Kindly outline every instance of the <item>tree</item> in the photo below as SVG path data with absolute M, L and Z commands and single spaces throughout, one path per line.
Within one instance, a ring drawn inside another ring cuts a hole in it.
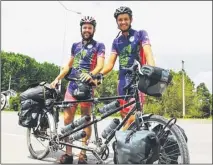
M 203 112 L 203 117 L 207 117 L 211 115 L 210 114 L 212 110 L 211 111 L 212 107 L 212 96 L 209 91 L 205 84 L 206 83 L 200 83 L 197 87 L 197 92 L 198 100 L 200 104 L 200 108 L 199 106 L 201 112 Z
M 7 52 L 1 51 L 1 90 L 6 90 L 8 89 L 10 74 L 11 76 L 11 88 L 19 93 L 20 93 L 26 90 L 30 84 L 38 82 L 45 81 L 48 83 L 51 83 L 59 73 L 60 69 L 57 65 L 46 62 L 42 63 L 37 62 L 34 58 L 24 55 L 18 53 L 16 54 L 12 52 Z M 165 91 L 162 97 L 158 98 L 150 96 L 146 96 L 144 108 L 144 113 L 152 113 L 161 115 L 178 117 L 182 117 L 182 72 L 175 72 L 171 70 L 171 73 L 173 77 L 172 84 L 169 85 Z M 212 111 L 212 96 L 204 83 L 199 84 L 196 89 L 194 83 L 185 72 L 185 100 L 186 116 L 195 118 L 200 117 L 208 117 Z M 108 97 L 117 95 L 118 75 L 118 71 L 113 70 L 108 74 L 106 75 L 104 79 L 102 84 L 98 86 L 95 90 L 95 97 Z M 62 97 L 64 96 L 66 88 L 68 84 L 68 80 L 62 79 Z M 113 100 L 103 102 L 106 104 Z M 98 107 L 102 106 L 104 104 L 99 104 Z

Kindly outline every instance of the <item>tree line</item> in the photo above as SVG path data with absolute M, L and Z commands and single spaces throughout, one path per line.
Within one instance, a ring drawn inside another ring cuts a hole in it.
M 37 62 L 34 58 L 29 57 L 29 56 L 17 53 L 1 51 L 1 91 L 7 90 L 9 86 L 10 75 L 11 78 L 10 88 L 20 93 L 26 90 L 30 84 L 37 82 L 45 81 L 51 83 L 59 73 L 61 67 L 54 64 L 46 62 L 42 63 Z M 162 97 L 158 98 L 149 96 L 146 96 L 145 100 L 144 111 L 146 113 L 152 113 L 172 117 L 182 117 L 182 111 L 183 107 L 182 102 L 182 71 L 177 72 L 171 71 L 173 78 L 173 83 L 168 86 Z M 200 83 L 196 88 L 194 83 L 185 72 L 185 111 L 186 117 L 193 118 L 199 118 L 210 117 L 212 110 L 212 95 L 204 83 Z M 113 96 L 117 95 L 118 71 L 112 70 L 104 79 L 102 84 L 96 88 L 95 93 L 95 97 L 102 97 Z M 61 88 L 62 96 L 64 96 L 65 91 L 68 84 L 67 80 L 63 79 Z M 104 105 L 100 104 L 99 107 Z

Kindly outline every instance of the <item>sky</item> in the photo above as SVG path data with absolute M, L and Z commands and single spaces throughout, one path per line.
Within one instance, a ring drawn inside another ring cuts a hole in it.
M 182 65 L 181 61 L 184 60 L 185 64 L 184 66 L 186 72 L 196 85 L 202 82 L 206 84 L 212 94 L 212 1 L 161 1 L 157 2 L 139 1 L 77 1 L 60 1 L 64 6 L 71 10 L 81 12 L 81 15 L 74 12 L 68 11 L 57 1 L 1 1 L 1 50 L 11 52 L 24 54 L 32 57 L 41 62 L 45 61 L 59 65 L 63 65 L 70 55 L 70 50 L 73 42 L 77 42 L 81 40 L 79 21 L 83 15 L 92 15 L 97 21 L 97 27 L 94 39 L 105 44 L 106 48 L 106 63 L 110 53 L 113 39 L 117 36 L 119 30 L 113 16 L 115 9 L 121 6 L 127 6 L 131 8 L 133 12 L 133 19 L 132 28 L 136 30 L 147 30 L 152 46 L 153 53 L 157 66 L 168 69 L 172 69 L 176 71 L 181 70 Z M 118 70 L 118 59 L 114 68 Z

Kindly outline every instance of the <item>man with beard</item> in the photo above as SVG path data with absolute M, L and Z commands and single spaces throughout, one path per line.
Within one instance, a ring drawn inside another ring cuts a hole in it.
M 81 81 L 87 83 L 91 80 L 91 76 L 97 74 L 102 69 L 104 64 L 105 50 L 105 44 L 95 41 L 93 38 L 94 32 L 95 34 L 96 20 L 90 16 L 86 16 L 80 20 L 80 25 L 81 29 L 82 41 L 73 43 L 71 50 L 71 55 L 68 62 L 66 66 L 64 66 L 61 72 L 51 84 L 54 89 L 59 82 L 63 78 L 68 74 L 72 77 L 74 77 L 79 73 Z M 64 110 L 64 124 L 67 125 L 71 123 L 74 119 L 75 112 L 77 107 L 77 103 L 71 107 Z M 65 101 L 70 101 L 77 100 L 72 92 L 78 88 L 78 84 L 74 81 L 70 81 L 65 94 Z M 62 155 L 60 159 L 60 164 L 72 164 L 73 162 L 72 148 L 67 146 L 66 149 L 66 154 Z M 85 102 L 81 103 L 80 102 L 81 114 L 82 117 L 86 115 L 91 115 L 91 103 Z M 79 155 L 78 164 L 86 164 L 87 160 L 86 151 L 82 150 Z M 85 147 L 87 141 L 91 135 L 91 126 L 84 129 L 87 136 L 84 138 L 82 143 Z M 70 68 L 72 68 L 69 74 Z M 93 90 L 92 93 L 93 96 Z
M 119 29 L 121 30 L 122 34 L 114 39 L 112 46 L 111 54 L 108 62 L 100 72 L 98 75 L 101 77 L 106 74 L 110 72 L 113 68 L 116 61 L 117 57 L 119 57 L 119 78 L 118 86 L 117 90 L 119 95 L 123 95 L 127 94 L 123 90 L 124 86 L 125 86 L 129 83 L 127 77 L 128 76 L 127 72 L 125 68 L 131 67 L 133 64 L 135 59 L 139 61 L 141 65 L 145 64 L 153 66 L 155 66 L 155 64 L 152 53 L 150 41 L 148 35 L 148 34 L 145 30 L 141 30 L 137 31 L 131 28 L 131 24 L 133 19 L 132 16 L 132 11 L 129 7 L 125 7 L 123 6 L 116 9 L 116 10 L 114 14 L 115 19 Z M 121 117 L 124 118 L 131 108 L 132 107 L 123 108 L 120 112 Z M 127 121 L 125 126 L 124 129 L 128 128 L 128 127 L 134 119 L 134 116 L 131 116 L 129 120 L 130 121 Z M 140 102 L 143 103 L 144 101 L 144 97 L 143 93 L 139 92 Z M 122 99 L 119 100 L 121 104 L 122 105 L 126 103 L 126 101 Z

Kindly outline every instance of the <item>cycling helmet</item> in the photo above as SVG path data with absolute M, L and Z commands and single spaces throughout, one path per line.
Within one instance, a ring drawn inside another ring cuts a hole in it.
M 80 23 L 80 27 L 81 26 L 86 23 L 92 24 L 95 28 L 96 26 L 96 21 L 93 17 L 89 16 L 85 16 L 81 19 Z
M 130 17 L 132 17 L 132 10 L 128 7 L 122 6 L 118 8 L 117 8 L 114 14 L 115 19 L 117 19 L 118 15 L 123 14 L 129 14 Z

